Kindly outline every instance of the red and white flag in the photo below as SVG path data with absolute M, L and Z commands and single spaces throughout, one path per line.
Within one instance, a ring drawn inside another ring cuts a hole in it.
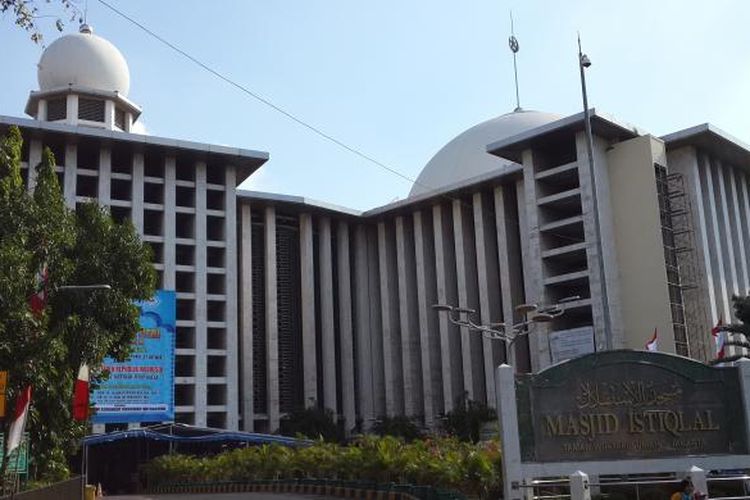
M 87 420 L 89 412 L 89 367 L 85 362 L 80 366 L 77 378 L 75 382 L 73 400 L 73 418 L 77 421 L 83 421 Z
M 657 328 L 655 328 L 654 331 L 652 338 L 645 344 L 645 348 L 647 351 L 651 351 L 655 352 L 658 351 L 658 337 Z
M 15 411 L 9 431 L 7 450 L 6 455 L 9 457 L 13 450 L 20 446 L 25 428 L 31 400 L 31 386 L 27 386 L 22 392 L 17 395 L 16 402 Z
M 720 317 L 716 325 L 712 328 L 711 332 L 714 342 L 716 350 L 716 359 L 723 359 L 726 354 L 726 348 L 725 344 L 727 339 L 727 332 L 723 330 L 724 323 L 722 317 Z
M 37 317 L 41 315 L 45 308 L 47 303 L 49 271 L 46 263 L 44 263 L 37 274 L 34 293 L 30 299 L 30 306 L 33 314 Z

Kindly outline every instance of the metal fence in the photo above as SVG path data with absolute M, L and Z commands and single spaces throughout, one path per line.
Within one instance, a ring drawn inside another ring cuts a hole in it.
M 586 474 L 576 477 L 544 478 L 526 482 L 519 486 L 522 490 L 522 497 L 526 500 L 568 500 L 610 499 L 647 500 L 666 498 L 667 490 L 673 492 L 674 488 L 686 475 L 673 474 L 653 475 L 607 476 L 589 479 Z M 707 493 L 706 500 L 750 500 L 750 475 L 739 471 L 706 474 L 698 482 L 705 485 L 702 490 Z M 576 493 L 574 483 L 578 482 L 578 490 Z

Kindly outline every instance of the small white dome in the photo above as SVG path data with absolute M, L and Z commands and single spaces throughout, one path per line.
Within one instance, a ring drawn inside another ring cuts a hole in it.
M 130 77 L 127 62 L 119 50 L 110 42 L 94 34 L 88 26 L 83 25 L 80 33 L 70 34 L 57 39 L 43 52 L 38 67 L 38 82 L 41 91 L 57 89 L 71 84 L 102 91 L 117 91 L 125 97 L 129 93 Z
M 489 144 L 560 119 L 559 115 L 534 111 L 515 111 L 483 122 L 465 131 L 450 141 L 428 162 L 419 175 L 409 194 L 411 197 L 448 186 L 506 166 L 513 163 L 487 153 L 486 148 Z

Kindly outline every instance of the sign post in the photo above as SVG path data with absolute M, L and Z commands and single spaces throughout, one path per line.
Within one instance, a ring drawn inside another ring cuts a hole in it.
M 92 423 L 117 423 L 174 421 L 174 353 L 176 318 L 176 297 L 174 291 L 158 290 L 152 300 L 137 303 L 141 310 L 140 319 L 141 329 L 137 332 L 130 358 L 123 363 L 107 358 L 104 362 L 104 368 L 110 372 L 109 378 L 92 393 L 92 401 L 96 410 L 92 418 Z
M 27 432 L 25 432 L 22 439 L 20 446 L 11 453 L 9 457 L 0 457 L 0 461 L 8 459 L 8 465 L 6 469 L 6 473 L 21 474 L 28 474 L 28 454 L 29 436 Z M 0 434 L 0 450 L 4 450 L 4 437 Z
M 614 474 L 670 473 L 684 474 L 688 470 L 699 471 L 726 469 L 750 468 L 750 361 L 740 361 L 734 366 L 712 367 L 697 361 L 665 353 L 621 350 L 589 354 L 553 366 L 536 374 L 517 375 L 514 380 L 503 365 L 498 368 L 496 378 L 498 416 L 500 422 L 505 479 L 505 498 L 512 500 L 522 498 L 521 485 L 524 480 L 537 477 L 565 477 L 581 471 L 590 476 Z

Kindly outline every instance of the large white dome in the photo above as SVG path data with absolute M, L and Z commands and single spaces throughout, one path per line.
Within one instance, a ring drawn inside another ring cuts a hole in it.
M 454 184 L 503 167 L 513 163 L 487 153 L 486 148 L 488 144 L 519 134 L 523 132 L 560 119 L 559 115 L 534 111 L 515 111 L 483 122 L 465 131 L 446 144 L 424 167 L 409 193 L 411 197 Z
M 130 77 L 127 62 L 119 50 L 110 42 L 92 33 L 91 29 L 84 25 L 80 33 L 66 35 L 53 42 L 42 54 L 38 67 L 38 82 L 41 91 L 57 89 L 71 84 L 107 92 L 116 91 L 126 97 L 129 91 Z

